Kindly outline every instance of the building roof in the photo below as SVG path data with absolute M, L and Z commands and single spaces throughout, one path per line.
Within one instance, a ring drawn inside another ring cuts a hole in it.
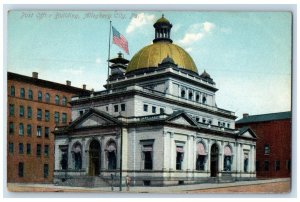
M 249 115 L 240 119 L 237 122 L 236 120 L 236 124 L 248 123 L 259 122 L 273 121 L 278 120 L 291 119 L 291 113 L 289 110 L 288 112 L 270 113 L 270 114 L 252 115 L 251 116 Z
M 31 84 L 42 87 L 53 89 L 64 92 L 68 92 L 81 95 L 89 95 L 90 93 L 90 91 L 85 89 L 75 87 L 67 85 L 54 82 L 37 78 L 27 76 L 11 72 L 8 72 L 7 79 L 9 80 L 13 80 Z

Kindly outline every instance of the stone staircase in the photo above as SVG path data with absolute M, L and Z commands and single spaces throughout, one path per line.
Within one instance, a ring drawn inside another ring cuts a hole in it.
M 56 185 L 61 186 L 65 186 L 82 187 L 110 187 L 112 182 L 107 179 L 97 176 L 79 176 L 73 177 L 69 176 L 68 178 L 63 178 L 55 183 L 57 184 Z M 115 179 L 114 184 L 118 183 L 116 181 Z

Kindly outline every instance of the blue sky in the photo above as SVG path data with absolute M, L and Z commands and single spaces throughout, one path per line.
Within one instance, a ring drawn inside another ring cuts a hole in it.
M 252 114 L 258 114 L 285 111 L 290 110 L 291 96 L 291 14 L 286 12 L 169 12 L 164 12 L 165 16 L 173 25 L 171 36 L 173 42 L 181 46 L 190 53 L 194 60 L 200 73 L 206 70 L 215 81 L 218 89 L 216 99 L 218 107 L 234 111 L 239 118 L 245 112 Z M 109 23 L 110 19 L 114 27 L 128 39 L 130 55 L 124 55 L 128 60 L 140 49 L 152 42 L 154 35 L 153 23 L 161 16 L 163 12 L 151 12 L 135 11 L 131 12 L 77 11 L 11 11 L 8 17 L 7 70 L 30 76 L 32 71 L 39 71 L 39 78 L 63 83 L 67 80 L 72 81 L 72 85 L 79 87 L 86 83 L 88 89 L 102 90 L 107 76 L 107 68 Z M 111 57 L 116 56 L 118 52 L 123 50 L 112 44 L 111 49 Z

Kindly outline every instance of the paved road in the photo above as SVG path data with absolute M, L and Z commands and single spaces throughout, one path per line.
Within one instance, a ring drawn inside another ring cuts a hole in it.
M 125 186 L 121 193 L 170 193 L 174 194 L 179 193 L 179 194 L 190 193 L 288 193 L 290 190 L 290 179 L 283 178 L 285 179 L 258 180 L 254 181 L 246 181 L 230 183 L 224 183 L 216 184 L 218 183 L 208 184 L 210 183 L 203 184 L 183 185 L 177 186 L 155 187 L 131 187 L 129 192 L 125 191 Z M 12 183 L 8 183 L 7 187 L 9 191 L 18 192 L 87 192 L 108 193 L 112 193 L 111 188 L 109 187 L 98 187 L 94 188 L 76 187 L 72 187 L 56 186 L 52 184 L 44 184 Z M 120 193 L 118 187 L 114 187 L 114 194 Z

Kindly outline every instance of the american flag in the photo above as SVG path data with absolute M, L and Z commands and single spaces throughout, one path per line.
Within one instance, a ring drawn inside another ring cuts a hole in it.
M 125 37 L 122 35 L 112 26 L 113 34 L 113 43 L 117 45 L 121 48 L 128 54 L 129 54 L 128 45 L 128 43 Z

